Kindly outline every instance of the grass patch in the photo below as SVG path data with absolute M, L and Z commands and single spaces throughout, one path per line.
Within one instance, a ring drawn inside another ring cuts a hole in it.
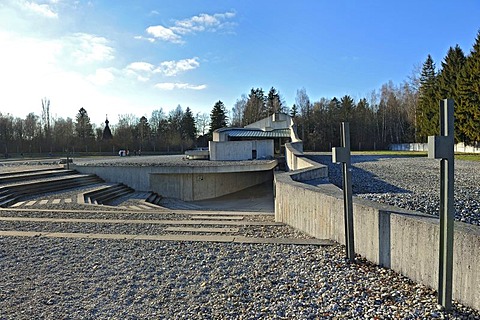
M 393 156 L 412 157 L 425 157 L 427 156 L 427 152 L 421 151 L 397 151 L 383 150 L 380 150 L 376 151 L 353 151 L 352 154 L 355 155 L 370 155 L 389 156 Z
M 410 157 L 427 157 L 429 152 L 423 151 L 398 151 L 382 150 L 377 151 L 353 151 L 351 155 L 370 155 L 387 156 Z M 478 163 L 480 160 L 480 154 L 455 153 L 455 160 L 477 161 Z
M 480 161 L 480 154 L 470 154 L 459 153 L 455 154 L 455 160 L 459 160 L 474 161 Z

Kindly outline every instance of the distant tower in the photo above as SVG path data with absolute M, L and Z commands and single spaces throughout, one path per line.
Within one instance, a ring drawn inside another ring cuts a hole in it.
M 113 137 L 111 131 L 109 127 L 109 122 L 108 117 L 106 114 L 105 127 L 103 131 L 102 139 L 105 140 L 111 140 Z

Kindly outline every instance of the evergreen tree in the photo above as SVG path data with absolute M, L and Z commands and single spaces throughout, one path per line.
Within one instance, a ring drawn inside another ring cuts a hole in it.
M 456 120 L 458 123 L 457 127 L 459 132 L 458 137 L 467 144 L 472 144 L 476 142 L 480 142 L 480 31 L 479 31 L 474 45 L 469 56 L 467 57 L 465 65 L 458 77 L 457 81 L 458 97 L 458 101 L 456 101 Z
M 265 99 L 264 91 L 260 88 L 254 89 L 252 88 L 249 95 L 246 103 L 242 120 L 242 125 L 247 125 L 255 122 L 267 116 Z
M 355 107 L 355 101 L 348 95 L 346 95 L 340 99 L 340 120 L 344 122 L 350 122 L 353 116 L 354 111 Z
M 459 103 L 457 83 L 457 79 L 465 65 L 466 58 L 461 48 L 457 44 L 455 48 L 450 47 L 448 51 L 447 55 L 442 63 L 442 69 L 438 76 L 439 92 L 439 96 L 437 100 L 448 99 L 453 99 L 455 102 L 455 119 L 456 117 L 455 126 L 456 127 L 455 134 L 456 141 L 463 140 L 460 134 L 460 132 L 462 125 L 462 115 L 457 113 L 459 109 L 458 108 Z
M 224 105 L 222 101 L 218 100 L 220 101 L 216 102 L 211 112 L 210 117 L 210 130 L 209 132 L 212 137 L 214 131 L 217 129 L 223 128 L 227 126 L 227 121 L 226 110 Z
M 86 110 L 82 107 L 83 108 L 80 108 L 78 113 L 76 117 L 75 130 L 76 137 L 82 142 L 82 146 L 86 146 L 88 141 L 93 139 L 94 135 L 94 133 L 92 125 L 90 121 L 90 119 Z
M 279 93 L 274 87 L 271 87 L 267 96 L 266 101 L 266 112 L 265 116 L 269 116 L 275 113 L 283 112 L 284 107 Z
M 292 109 L 291 107 L 289 115 L 294 119 L 297 117 L 298 113 L 298 109 L 296 105 L 297 104 L 293 104 Z
M 150 136 L 150 124 L 149 126 L 148 119 L 144 116 L 142 116 L 139 120 L 136 130 L 136 137 L 138 142 L 139 148 L 140 151 L 145 149 L 145 145 L 148 140 Z
M 195 141 L 197 132 L 196 127 L 195 119 L 191 110 L 188 106 L 183 114 L 182 121 L 182 136 L 185 141 Z
M 420 79 L 419 97 L 417 107 L 417 138 L 424 143 L 430 135 L 439 135 L 439 108 L 437 84 L 437 76 L 434 62 L 430 54 L 428 56 L 422 68 Z

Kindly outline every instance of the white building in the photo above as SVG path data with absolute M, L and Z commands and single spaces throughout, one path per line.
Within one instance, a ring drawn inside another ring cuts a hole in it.
M 243 160 L 266 159 L 273 159 L 276 154 L 283 154 L 284 150 L 284 144 L 287 142 L 295 142 L 300 141 L 296 133 L 296 128 L 291 117 L 284 113 L 275 113 L 273 115 L 248 125 L 243 128 L 224 128 L 218 129 L 213 132 L 213 141 L 209 141 L 209 148 L 210 160 Z

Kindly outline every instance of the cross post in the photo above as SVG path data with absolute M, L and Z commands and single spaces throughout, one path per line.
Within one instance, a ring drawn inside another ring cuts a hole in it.
M 354 240 L 353 210 L 352 193 L 351 168 L 350 132 L 348 122 L 341 122 L 341 137 L 342 147 L 336 147 L 332 148 L 332 163 L 342 163 L 343 175 L 342 186 L 343 184 L 344 211 L 345 233 L 346 257 L 350 262 L 354 262 L 355 257 Z
M 440 136 L 428 136 L 428 157 L 434 159 L 441 159 L 440 176 L 440 232 L 439 255 L 438 302 L 448 311 L 452 309 L 452 285 L 453 263 L 454 223 L 454 141 L 454 101 L 451 99 L 445 99 L 440 101 Z

